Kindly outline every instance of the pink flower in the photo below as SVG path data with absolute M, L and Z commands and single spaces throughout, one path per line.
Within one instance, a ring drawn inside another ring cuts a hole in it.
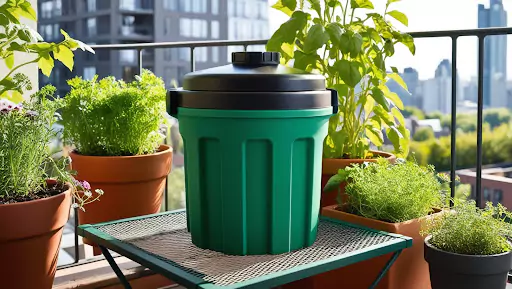
M 83 180 L 82 185 L 85 190 L 91 190 L 91 186 L 90 183 L 86 182 L 88 181 L 84 181 Z

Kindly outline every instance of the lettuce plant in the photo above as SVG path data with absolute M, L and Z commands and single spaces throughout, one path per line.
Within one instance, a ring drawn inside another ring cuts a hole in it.
M 90 156 L 128 156 L 154 153 L 165 136 L 160 133 L 160 126 L 165 123 L 166 118 L 165 103 L 166 89 L 163 81 L 148 70 L 144 70 L 133 82 L 129 83 L 110 77 L 98 80 L 97 76 L 90 80 L 85 80 L 77 77 L 68 81 L 71 90 L 63 100 L 62 114 L 64 129 L 64 142 L 75 146 L 77 153 Z
M 350 158 L 361 159 L 368 158 L 371 143 L 377 147 L 382 146 L 384 142 L 383 130 L 392 143 L 396 154 L 405 158 L 409 150 L 410 131 L 406 129 L 402 112 L 403 104 L 399 96 L 389 90 L 386 84 L 389 80 L 394 80 L 407 91 L 407 87 L 395 67 L 386 67 L 386 60 L 395 54 L 395 45 L 405 45 L 411 53 L 416 53 L 413 39 L 409 34 L 398 31 L 392 24 L 390 18 L 408 26 L 408 17 L 401 12 L 391 9 L 392 3 L 400 0 L 388 0 L 382 13 L 375 11 L 372 1 L 368 0 L 278 0 L 274 7 L 291 17 L 272 36 L 267 44 L 267 50 L 280 52 L 283 58 L 282 62 L 299 69 L 322 74 L 326 79 L 327 87 L 337 90 L 339 99 L 339 112 L 330 119 L 328 135 L 324 142 L 324 158 Z

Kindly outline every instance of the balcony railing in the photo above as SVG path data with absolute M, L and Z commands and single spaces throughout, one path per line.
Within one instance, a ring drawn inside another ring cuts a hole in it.
M 415 39 L 424 38 L 447 38 L 451 39 L 451 68 L 453 72 L 457 72 L 457 41 L 460 37 L 473 36 L 478 38 L 478 67 L 477 80 L 478 78 L 477 137 L 476 172 L 476 202 L 478 206 L 482 207 L 482 145 L 483 123 L 483 96 L 484 60 L 485 50 L 484 41 L 487 36 L 512 34 L 512 28 L 487 28 L 483 29 L 435 31 L 415 32 L 410 33 Z M 211 41 L 189 42 L 166 42 L 156 43 L 122 44 L 94 45 L 91 47 L 96 50 L 134 50 L 137 56 L 138 71 L 141 71 L 143 67 L 143 52 L 148 49 L 167 48 L 186 48 L 190 49 L 190 71 L 195 71 L 195 62 L 194 52 L 196 48 L 203 47 L 220 47 L 237 46 L 247 50 L 250 46 L 266 44 L 267 40 L 249 40 L 247 41 Z M 451 78 L 451 163 L 450 167 L 451 189 L 451 197 L 453 198 L 455 193 L 456 165 L 456 129 L 457 125 L 456 121 L 457 109 L 457 73 L 452 73 Z M 76 227 L 78 223 L 76 211 L 74 223 L 75 229 L 75 263 L 79 263 L 78 244 L 78 237 L 76 234 Z M 164 209 L 168 211 L 168 192 L 166 187 L 164 194 Z

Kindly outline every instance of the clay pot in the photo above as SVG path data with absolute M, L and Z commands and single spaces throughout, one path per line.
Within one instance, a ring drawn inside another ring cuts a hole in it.
M 424 259 L 424 239 L 420 234 L 422 218 L 399 223 L 390 223 L 366 218 L 338 210 L 338 205 L 334 205 L 322 208 L 321 214 L 326 217 L 382 231 L 403 235 L 413 238 L 413 246 L 403 251 L 388 272 L 375 288 L 380 289 L 430 289 L 430 281 L 428 264 Z M 367 289 L 377 277 L 388 261 L 391 257 L 392 253 L 388 254 L 324 273 L 292 283 L 288 284 L 285 288 L 289 289 L 293 288 L 308 289 Z M 427 217 L 431 217 L 440 214 L 439 210 L 435 210 L 438 212 Z
M 43 199 L 17 203 L 0 205 L 0 288 L 19 289 L 35 288 L 42 289 L 48 289 L 52 288 L 54 278 L 56 270 L 60 243 L 64 226 L 68 220 L 72 201 L 71 190 L 67 189 L 64 193 Z
M 89 181 L 93 191 L 98 188 L 103 190 L 104 194 L 99 201 L 87 205 L 86 212 L 79 211 L 79 224 L 91 224 L 156 213 L 160 211 L 163 191 L 166 183 L 166 177 L 170 173 L 172 162 L 172 148 L 166 145 L 161 145 L 156 153 L 147 155 L 106 157 L 98 156 L 84 156 L 71 151 L 72 168 L 78 172 L 76 179 Z M 88 240 L 84 238 L 84 243 L 94 245 Z M 95 254 L 99 253 L 96 247 Z
M 322 189 L 324 188 L 328 181 L 333 175 L 337 174 L 339 169 L 344 169 L 344 168 L 353 164 L 360 164 L 366 162 L 376 162 L 378 158 L 370 159 L 335 159 L 324 158 L 322 161 Z M 334 190 L 329 192 L 322 192 L 321 199 L 321 208 L 337 204 L 338 190 Z M 384 152 L 376 151 L 370 151 L 374 154 L 387 159 L 392 163 L 396 162 L 396 157 L 392 154 Z M 340 191 L 343 195 L 345 188 L 346 183 L 344 181 L 340 186 Z

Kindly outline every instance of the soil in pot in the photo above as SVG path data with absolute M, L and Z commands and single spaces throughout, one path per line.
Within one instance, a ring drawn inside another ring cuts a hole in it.
M 392 154 L 384 152 L 376 151 L 371 151 L 376 158 L 362 159 L 336 159 L 322 158 L 322 177 L 321 184 L 323 190 L 328 181 L 333 175 L 337 174 L 339 169 L 343 169 L 353 164 L 358 164 L 366 162 L 376 162 L 379 157 L 383 157 L 388 159 L 392 163 L 396 162 L 396 157 Z M 329 192 L 322 192 L 321 199 L 321 208 L 328 206 L 335 205 L 339 203 L 337 200 L 338 194 L 338 190 L 334 190 Z M 342 200 L 343 200 L 346 182 L 340 183 L 340 189 Z
M 322 208 L 322 216 L 382 231 L 399 234 L 413 238 L 413 246 L 403 251 L 388 272 L 380 282 L 377 287 L 379 289 L 430 289 L 430 282 L 428 266 L 423 257 L 423 244 L 424 238 L 420 235 L 421 223 L 421 219 L 417 219 L 399 223 L 390 223 L 366 218 L 339 210 L 337 205 L 334 205 Z M 286 285 L 285 289 L 332 289 L 336 288 L 359 289 L 367 289 L 377 277 L 393 254 L 388 254 L 383 256 L 377 257 L 345 267 L 327 272 Z
M 29 194 L 27 198 L 0 198 L 0 247 L 0 288 L 19 289 L 35 288 L 42 289 L 51 289 L 57 265 L 59 247 L 61 240 L 63 228 L 68 219 L 72 200 L 71 192 L 67 186 L 58 185 L 54 182 L 48 181 L 48 190 L 42 190 L 36 193 Z
M 436 248 L 429 243 L 430 236 L 425 239 L 424 246 L 425 253 L 424 256 L 429 265 L 432 289 L 505 289 L 507 282 L 509 269 L 512 269 L 512 254 L 510 251 L 505 253 L 494 255 L 485 256 L 479 255 L 465 255 L 448 252 Z
M 72 159 L 72 168 L 78 172 L 76 179 L 81 180 L 86 180 L 90 183 L 93 190 L 101 188 L 104 192 L 99 202 L 94 202 L 88 205 L 85 212 L 79 211 L 79 224 L 91 224 L 156 213 L 160 211 L 166 178 L 170 171 L 172 163 L 172 148 L 163 144 L 156 153 L 147 155 L 112 157 L 86 156 L 72 152 L 70 155 Z M 84 239 L 85 244 L 95 245 L 88 240 Z M 95 254 L 100 254 L 99 249 L 95 247 Z

